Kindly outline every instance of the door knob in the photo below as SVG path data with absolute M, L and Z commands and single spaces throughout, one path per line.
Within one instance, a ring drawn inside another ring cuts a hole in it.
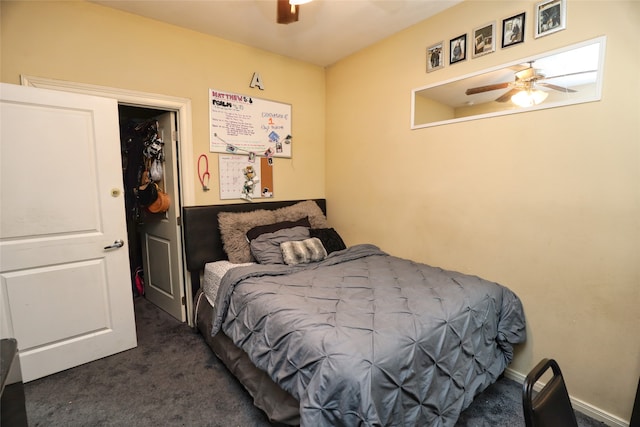
M 124 241 L 120 239 L 117 240 L 116 239 L 112 245 L 106 246 L 104 248 L 105 250 L 112 249 L 120 248 L 124 246 Z

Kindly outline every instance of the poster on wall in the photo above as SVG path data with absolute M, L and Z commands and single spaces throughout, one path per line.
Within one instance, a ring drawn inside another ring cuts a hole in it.
M 210 152 L 267 157 L 283 157 L 288 158 L 292 157 L 291 116 L 291 105 L 213 89 L 209 89 L 210 121 Z
M 251 202 L 254 198 L 269 198 L 273 197 L 273 168 L 268 158 L 262 158 L 252 161 L 247 156 L 237 155 L 219 155 L 219 173 L 220 195 L 220 200 L 231 199 L 243 199 Z

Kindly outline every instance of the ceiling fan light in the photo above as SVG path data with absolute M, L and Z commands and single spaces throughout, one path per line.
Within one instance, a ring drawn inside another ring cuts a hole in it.
M 511 101 L 515 104 L 520 107 L 528 107 L 540 104 L 548 97 L 548 93 L 540 90 L 524 90 L 517 93 L 511 97 Z

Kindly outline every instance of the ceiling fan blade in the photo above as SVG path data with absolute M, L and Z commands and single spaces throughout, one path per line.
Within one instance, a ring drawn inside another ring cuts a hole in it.
M 508 88 L 510 85 L 509 81 L 504 83 L 500 83 L 491 85 L 483 86 L 467 89 L 465 93 L 467 95 L 471 95 L 485 92 L 495 90 Z
M 507 92 L 502 95 L 495 100 L 497 102 L 506 102 L 510 100 L 512 96 L 521 91 L 521 89 L 515 88 Z
M 553 79 L 558 78 L 566 77 L 576 75 L 588 73 L 595 73 L 599 70 L 585 70 L 587 71 L 582 71 L 564 74 L 545 77 L 545 80 Z
M 542 82 L 537 82 L 536 85 L 547 87 L 554 90 L 567 93 L 573 93 L 577 92 L 576 90 L 548 83 Z
M 299 17 L 299 6 L 297 5 L 294 6 L 290 5 L 289 0 L 277 0 L 277 23 L 282 24 L 287 24 L 297 22 Z

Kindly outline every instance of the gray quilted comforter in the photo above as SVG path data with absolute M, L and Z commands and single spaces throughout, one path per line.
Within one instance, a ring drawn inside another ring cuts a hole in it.
M 222 279 L 215 307 L 213 335 L 220 329 L 248 354 L 253 363 L 300 402 L 302 426 L 453 426 L 462 410 L 469 406 L 475 396 L 495 381 L 512 359 L 512 344 L 525 341 L 525 321 L 522 306 L 517 296 L 505 287 L 476 277 L 448 271 L 388 255 L 371 245 L 356 245 L 346 250 L 333 253 L 323 261 L 300 266 L 262 265 L 233 268 Z

